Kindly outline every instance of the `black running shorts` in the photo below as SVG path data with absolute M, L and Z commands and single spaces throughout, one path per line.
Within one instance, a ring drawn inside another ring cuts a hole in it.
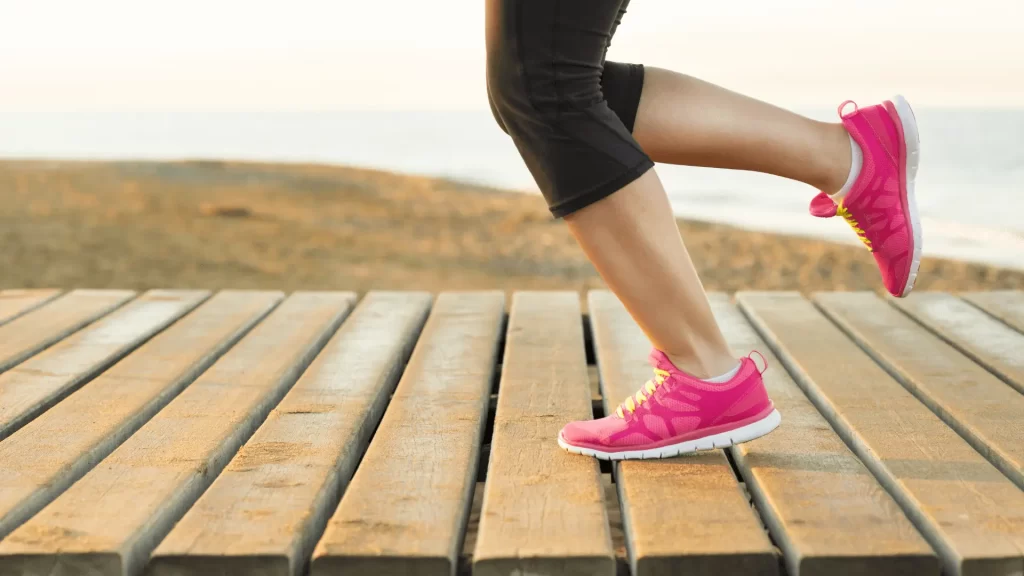
M 510 135 L 555 216 L 562 217 L 620 190 L 654 165 L 631 135 L 643 86 L 644 71 L 642 65 L 607 62 L 604 57 L 629 0 L 487 0 L 487 87 L 492 111 L 501 128 Z

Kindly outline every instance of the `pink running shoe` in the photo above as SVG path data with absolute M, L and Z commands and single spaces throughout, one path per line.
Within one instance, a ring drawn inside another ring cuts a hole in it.
M 846 129 L 863 151 L 863 164 L 860 174 L 848 194 L 837 204 L 824 191 L 813 199 L 810 208 L 811 215 L 825 218 L 838 215 L 844 218 L 874 255 L 887 290 L 894 296 L 903 297 L 910 293 L 916 281 L 920 262 L 922 241 L 920 220 L 914 194 L 914 185 L 919 159 L 919 134 L 912 108 L 902 96 L 896 96 L 894 100 L 866 108 L 856 108 L 845 116 L 842 111 L 851 101 L 844 102 L 839 109 L 839 114 Z
M 649 356 L 656 376 L 611 415 L 600 419 L 568 423 L 559 433 L 558 444 L 569 452 L 611 460 L 664 458 L 697 451 L 725 447 L 755 439 L 772 431 L 781 423 L 781 417 L 769 399 L 758 368 L 749 357 L 742 359 L 739 373 L 729 381 L 722 383 L 708 383 L 688 375 L 677 369 L 663 352 L 654 349 Z

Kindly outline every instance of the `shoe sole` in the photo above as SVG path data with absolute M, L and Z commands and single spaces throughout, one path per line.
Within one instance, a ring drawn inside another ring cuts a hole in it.
M 724 448 L 753 440 L 766 435 L 776 429 L 781 424 L 781 415 L 777 410 L 773 410 L 769 415 L 759 420 L 735 429 L 675 444 L 644 450 L 609 452 L 574 446 L 564 442 L 559 434 L 558 443 L 560 447 L 571 453 L 595 457 L 601 460 L 631 460 L 667 458 L 695 452 Z
M 915 196 L 915 180 L 919 165 L 920 147 L 920 137 L 915 115 L 906 99 L 900 95 L 896 95 L 892 101 L 902 128 L 903 138 L 905 148 L 903 157 L 905 165 L 901 167 L 905 173 L 906 191 L 906 204 L 910 219 L 910 225 L 913 242 L 913 254 L 907 280 L 898 297 L 906 297 L 913 289 L 918 275 L 922 250 L 922 237 L 920 219 Z

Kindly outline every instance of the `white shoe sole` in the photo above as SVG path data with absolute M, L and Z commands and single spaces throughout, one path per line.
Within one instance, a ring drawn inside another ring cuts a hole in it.
M 902 125 L 906 149 L 907 204 L 910 214 L 910 226 L 913 238 L 913 253 L 911 265 L 906 283 L 898 297 L 905 297 L 911 292 L 916 282 L 920 264 L 922 248 L 922 236 L 920 220 L 915 195 L 915 180 L 919 165 L 920 149 L 920 138 L 915 116 L 907 100 L 902 95 L 896 95 L 892 100 Z
M 602 460 L 629 460 L 666 458 L 701 451 L 723 448 L 746 442 L 764 436 L 777 428 L 781 422 L 781 415 L 777 410 L 773 410 L 770 414 L 762 419 L 733 430 L 662 447 L 643 450 L 612 452 L 608 452 L 573 446 L 564 442 L 560 434 L 558 438 L 558 446 L 571 453 L 592 456 Z

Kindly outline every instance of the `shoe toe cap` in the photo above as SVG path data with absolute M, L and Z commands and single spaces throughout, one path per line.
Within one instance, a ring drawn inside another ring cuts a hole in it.
M 572 444 L 593 444 L 598 438 L 588 425 L 593 421 L 577 421 L 566 424 L 561 430 L 560 435 L 563 441 Z

